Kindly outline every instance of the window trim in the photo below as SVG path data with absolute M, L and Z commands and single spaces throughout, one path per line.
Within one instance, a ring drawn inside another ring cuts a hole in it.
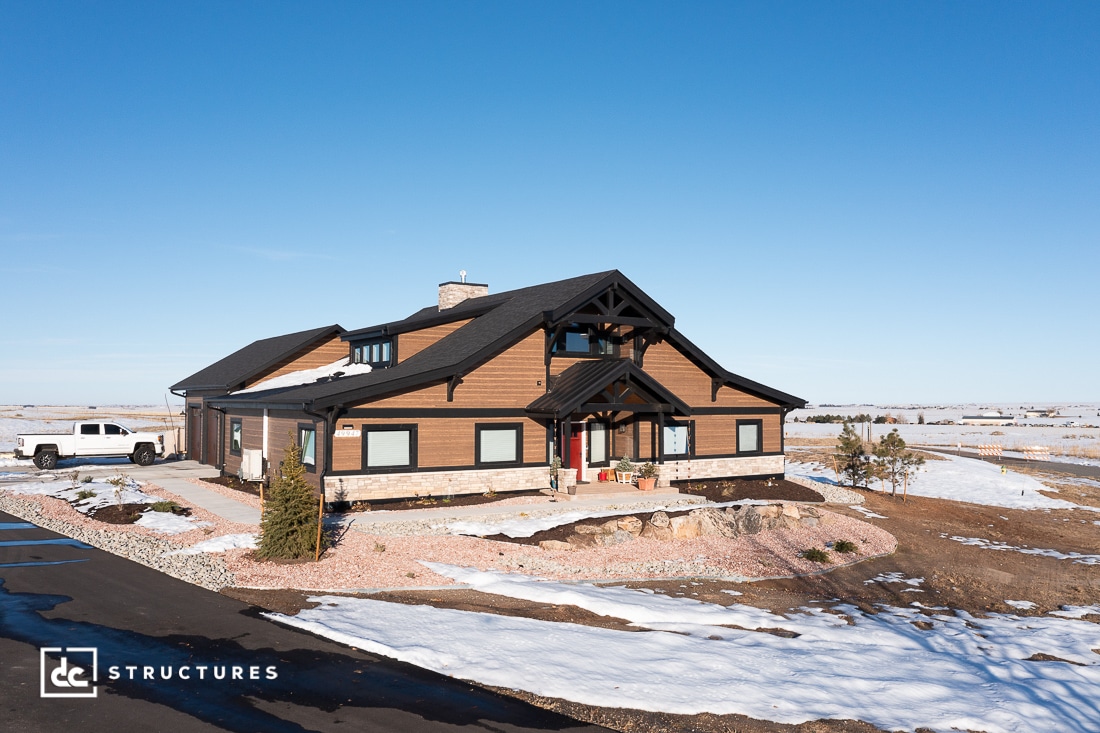
M 518 467 L 523 465 L 524 454 L 523 449 L 523 437 L 524 427 L 523 423 L 475 423 L 474 458 L 474 464 L 476 468 Z M 496 461 L 486 462 L 481 460 L 482 431 L 500 431 L 514 429 L 516 433 L 516 458 L 512 461 Z
M 418 470 L 418 424 L 361 424 L 361 471 L 365 473 L 399 473 L 412 472 Z M 382 466 L 374 467 L 368 465 L 368 440 L 367 436 L 369 432 L 398 432 L 404 431 L 409 433 L 409 464 L 398 466 Z
M 735 430 L 736 442 L 735 447 L 737 455 L 758 455 L 764 453 L 763 446 L 764 440 L 763 419 L 748 419 L 746 420 L 735 420 Z M 755 425 L 757 429 L 757 441 L 758 445 L 756 450 L 747 451 L 743 451 L 741 447 L 741 436 L 740 431 L 742 425 Z
M 297 430 L 297 436 L 298 448 L 302 449 L 302 431 L 313 431 L 313 463 L 306 463 L 304 459 L 304 451 L 301 456 L 301 462 L 308 473 L 316 473 L 317 469 L 317 428 L 315 423 L 298 423 Z
M 397 339 L 388 336 L 360 340 L 350 343 L 349 362 L 353 364 L 368 364 L 373 369 L 383 369 L 391 367 L 397 364 Z M 388 344 L 389 350 L 389 359 L 374 361 L 367 360 L 365 361 L 360 358 L 363 349 L 382 344 Z
M 230 423 L 229 448 L 230 455 L 241 456 L 243 447 L 243 420 L 240 418 L 231 418 Z M 233 438 L 234 428 L 238 428 L 240 432 L 237 450 L 234 450 L 233 446 Z

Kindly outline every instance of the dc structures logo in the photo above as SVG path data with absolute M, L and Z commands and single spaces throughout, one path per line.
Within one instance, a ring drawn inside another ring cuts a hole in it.
M 98 650 L 94 647 L 41 647 L 40 652 L 40 698 L 97 698 L 97 688 L 95 684 L 98 680 Z M 69 654 L 78 655 L 83 659 L 90 654 L 91 658 L 90 670 L 85 666 L 74 664 L 69 658 Z M 57 660 L 49 658 L 50 653 L 61 655 Z

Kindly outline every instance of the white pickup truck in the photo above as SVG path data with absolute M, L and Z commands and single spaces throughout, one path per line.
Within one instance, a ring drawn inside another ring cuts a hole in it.
M 127 456 L 132 462 L 142 466 L 152 465 L 158 455 L 164 455 L 165 446 L 163 433 L 136 432 L 113 422 L 99 421 L 83 421 L 74 423 L 72 433 L 17 434 L 16 458 L 32 458 L 38 468 L 47 470 L 55 468 L 59 459 L 74 457 L 98 457 Z

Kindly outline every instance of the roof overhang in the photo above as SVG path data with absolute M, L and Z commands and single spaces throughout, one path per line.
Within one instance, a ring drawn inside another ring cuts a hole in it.
M 612 360 L 590 360 L 578 362 L 561 373 L 556 380 L 553 389 L 532 402 L 526 409 L 528 414 L 539 417 L 547 417 L 559 420 L 575 412 L 631 412 L 690 416 L 691 408 L 658 381 L 640 369 L 629 359 Z

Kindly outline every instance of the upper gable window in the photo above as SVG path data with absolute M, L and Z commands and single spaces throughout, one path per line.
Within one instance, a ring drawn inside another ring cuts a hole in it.
M 612 338 L 606 333 L 600 333 L 594 325 L 571 324 L 558 338 L 554 345 L 553 350 L 556 355 L 569 356 L 615 356 L 617 352 L 617 347 Z
M 352 363 L 367 364 L 374 368 L 385 368 L 393 365 L 393 345 L 391 339 L 381 339 L 359 343 L 353 346 L 352 353 Z

